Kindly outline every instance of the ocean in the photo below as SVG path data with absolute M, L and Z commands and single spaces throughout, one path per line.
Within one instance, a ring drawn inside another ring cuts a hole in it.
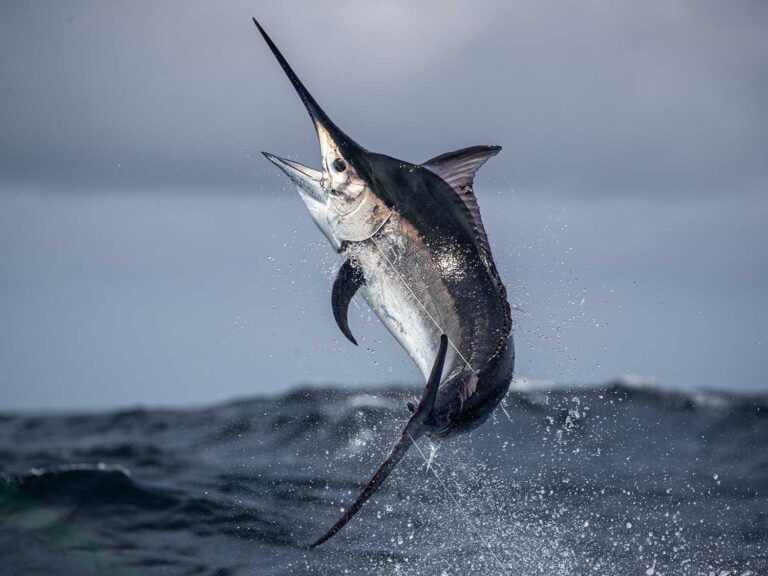
M 406 402 L 420 394 L 416 388 L 395 386 L 384 389 L 301 388 L 277 397 L 248 398 L 203 408 L 123 410 L 97 413 L 2 413 L 0 422 L 0 573 L 10 575 L 333 575 L 337 574 L 468 575 L 666 575 L 743 576 L 768 574 L 768 395 L 737 395 L 713 392 L 683 393 L 648 385 L 615 382 L 599 386 L 562 388 L 514 387 L 492 419 L 476 431 L 433 447 L 423 438 L 379 491 L 345 529 L 321 547 L 309 551 L 306 546 L 328 528 L 380 464 L 408 417 Z

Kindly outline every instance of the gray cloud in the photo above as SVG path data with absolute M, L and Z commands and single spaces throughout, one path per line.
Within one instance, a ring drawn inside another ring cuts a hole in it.
M 315 136 L 301 104 L 249 19 L 257 15 L 329 114 L 368 149 L 416 161 L 462 146 L 499 142 L 505 149 L 480 172 L 477 192 L 494 252 L 514 303 L 519 376 L 569 382 L 600 382 L 628 372 L 656 377 L 667 386 L 764 390 L 768 361 L 765 349 L 768 226 L 768 61 L 765 57 L 768 7 L 764 2 L 586 2 L 582 3 L 310 0 L 271 3 L 174 1 L 89 2 L 5 0 L 0 13 L 0 405 L 34 407 L 194 402 L 282 390 L 297 383 L 318 380 L 357 384 L 420 379 L 410 360 L 361 303 L 350 319 L 361 348 L 351 348 L 340 335 L 328 307 L 335 260 L 288 183 L 257 152 L 267 150 L 315 164 L 319 157 Z
M 768 10 L 763 3 L 680 2 L 672 4 L 633 2 L 550 3 L 338 2 L 247 3 L 167 2 L 5 2 L 0 23 L 0 114 L 4 135 L 0 148 L 0 170 L 5 177 L 44 179 L 74 186 L 154 186 L 274 189 L 279 179 L 256 155 L 262 148 L 314 160 L 318 156 L 311 129 L 296 97 L 250 22 L 252 13 L 260 17 L 315 94 L 339 124 L 369 148 L 417 161 L 451 148 L 486 142 L 505 145 L 504 161 L 489 165 L 486 176 L 509 186 L 590 193 L 749 192 L 765 188 L 768 142 L 768 61 L 763 57 Z

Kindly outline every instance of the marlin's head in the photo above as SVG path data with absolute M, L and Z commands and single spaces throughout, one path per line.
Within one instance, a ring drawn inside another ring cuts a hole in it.
M 391 210 L 381 198 L 376 195 L 365 172 L 367 151 L 356 143 L 335 125 L 304 86 L 266 32 L 254 18 L 254 22 L 300 97 L 314 125 L 320 144 L 322 169 L 318 170 L 265 152 L 265 157 L 281 169 L 295 184 L 314 221 L 335 249 L 339 250 L 345 241 L 361 241 L 373 236 L 389 218 Z

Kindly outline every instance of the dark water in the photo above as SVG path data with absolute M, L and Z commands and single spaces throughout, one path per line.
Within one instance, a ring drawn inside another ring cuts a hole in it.
M 0 417 L 0 574 L 205 574 L 383 574 L 648 575 L 768 575 L 768 398 L 684 394 L 616 384 L 596 388 L 512 391 L 494 419 L 470 435 L 442 444 L 429 471 L 414 448 L 379 493 L 341 533 L 316 551 L 301 548 L 324 531 L 384 457 L 408 414 L 404 403 L 416 395 L 413 389 L 395 388 L 374 392 L 308 389 L 272 399 L 253 399 L 194 410 L 136 410 L 107 413 L 35 416 L 6 414 Z

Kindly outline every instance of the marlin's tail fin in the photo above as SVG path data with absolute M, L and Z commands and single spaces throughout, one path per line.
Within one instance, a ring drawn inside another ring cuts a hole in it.
M 447 336 L 442 334 L 437 356 L 419 404 L 406 426 L 401 436 L 382 465 L 378 469 L 357 498 L 329 530 L 308 547 L 313 548 L 325 542 L 337 533 L 350 520 L 381 485 L 406 453 L 412 444 L 423 432 L 425 424 L 433 409 L 442 374 L 447 348 L 448 341 Z

